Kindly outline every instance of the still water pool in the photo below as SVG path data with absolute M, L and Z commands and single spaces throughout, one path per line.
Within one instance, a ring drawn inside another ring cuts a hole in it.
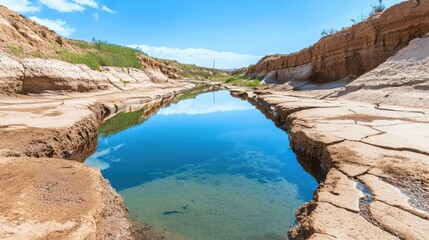
M 103 175 L 123 197 L 132 217 L 157 230 L 170 232 L 186 239 L 281 239 L 285 237 L 289 228 L 294 225 L 296 210 L 305 202 L 310 200 L 317 185 L 316 180 L 303 170 L 289 146 L 287 134 L 278 128 L 259 111 L 247 102 L 231 97 L 228 91 L 216 91 L 202 94 L 162 109 L 149 119 L 124 131 L 110 133 L 100 137 L 98 151 L 85 162 L 87 164 L 100 169 Z M 112 122 L 126 122 L 144 112 L 142 110 L 131 116 L 124 114 Z

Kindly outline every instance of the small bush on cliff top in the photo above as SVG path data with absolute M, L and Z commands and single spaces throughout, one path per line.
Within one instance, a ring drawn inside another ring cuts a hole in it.
M 371 5 L 371 11 L 364 13 L 365 12 L 361 12 L 361 14 L 355 18 L 349 20 L 351 21 L 353 25 L 364 21 L 368 19 L 368 18 L 376 13 L 383 12 L 386 8 L 385 3 L 384 5 L 383 0 L 378 0 L 378 4 L 376 5 Z M 331 29 L 326 29 L 322 31 L 321 36 L 324 37 L 333 34 L 337 32 L 337 30 L 330 28 Z
M 321 32 L 321 36 L 323 37 L 333 34 L 337 32 L 338 31 L 332 28 L 328 29 L 326 29 Z
M 351 20 L 353 24 L 357 24 L 357 23 L 365 21 L 367 19 L 374 14 L 377 13 L 383 12 L 386 8 L 385 3 L 384 5 L 383 0 L 378 0 L 378 4 L 376 5 L 371 5 L 372 8 L 370 12 L 364 13 L 362 12 L 359 17 L 358 15 L 357 18 L 353 19 L 350 19 L 350 22 Z
M 375 13 L 382 12 L 386 9 L 386 7 L 383 2 L 383 0 L 378 0 L 378 5 L 372 6 L 372 13 L 371 15 Z

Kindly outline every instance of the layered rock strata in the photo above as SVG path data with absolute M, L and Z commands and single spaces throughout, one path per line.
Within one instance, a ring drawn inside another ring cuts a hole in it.
M 248 67 L 244 75 L 248 77 L 264 79 L 268 83 L 282 84 L 287 82 L 293 87 L 298 87 L 305 82 L 321 83 L 345 79 L 353 79 L 375 68 L 408 44 L 413 39 L 424 36 L 429 30 L 429 0 L 409 0 L 396 5 L 386 10 L 382 13 L 373 15 L 367 20 L 328 36 L 324 37 L 314 45 L 298 52 L 287 55 L 278 55 L 268 56 L 262 59 L 256 64 Z

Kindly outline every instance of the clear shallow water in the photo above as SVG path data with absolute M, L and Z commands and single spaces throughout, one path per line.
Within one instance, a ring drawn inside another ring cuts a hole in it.
M 220 91 L 213 93 L 204 93 L 193 99 L 184 100 L 161 110 L 145 122 L 111 136 L 100 137 L 97 152 L 87 160 L 86 164 L 99 168 L 112 185 L 124 198 L 126 207 L 130 210 L 130 216 L 139 220 L 157 230 L 170 232 L 188 239 L 281 239 L 295 222 L 295 212 L 305 202 L 310 200 L 317 185 L 316 180 L 303 170 L 289 146 L 287 134 L 278 128 L 260 112 L 247 102 L 231 97 L 228 91 Z

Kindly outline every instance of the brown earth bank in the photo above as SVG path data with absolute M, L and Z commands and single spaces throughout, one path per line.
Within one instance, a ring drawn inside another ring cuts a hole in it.
M 309 82 L 314 83 L 319 83 L 342 80 L 349 81 L 375 68 L 414 39 L 422 36 L 429 32 L 429 0 L 409 0 L 396 5 L 386 10 L 382 13 L 378 13 L 372 16 L 367 20 L 328 36 L 324 37 L 314 45 L 298 52 L 287 55 L 274 55 L 265 57 L 256 64 L 249 67 L 244 71 L 244 76 L 263 79 L 268 83 L 287 84 L 295 88 Z

